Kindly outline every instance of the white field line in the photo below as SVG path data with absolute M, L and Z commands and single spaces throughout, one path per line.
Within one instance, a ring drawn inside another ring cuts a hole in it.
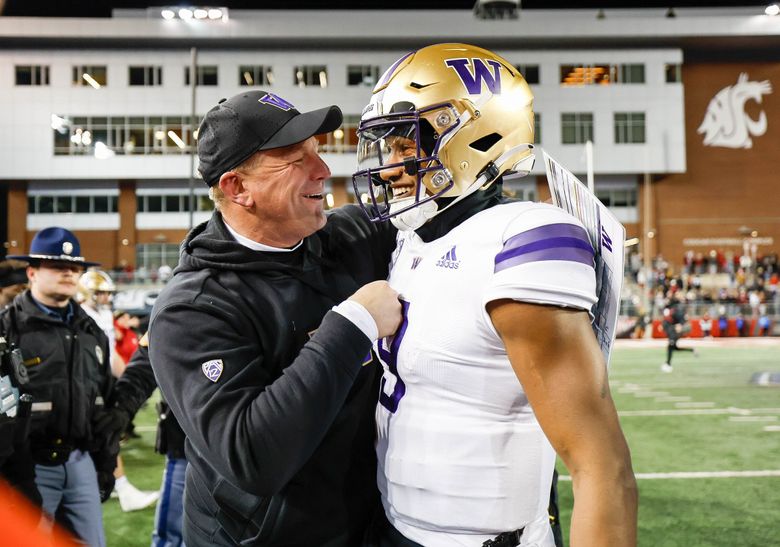
M 780 414 L 780 408 L 760 408 L 746 409 L 734 407 L 729 407 L 725 408 L 688 408 L 666 409 L 628 410 L 618 411 L 620 417 L 637 416 L 653 417 L 656 416 L 675 416 L 698 415 L 724 415 L 747 416 L 754 416 L 764 414 Z M 768 418 L 774 419 L 773 416 Z
M 685 402 L 691 400 L 691 396 L 665 396 L 661 397 L 657 397 L 654 402 Z
M 715 402 L 679 402 L 674 404 L 678 408 L 711 408 L 715 407 Z
M 750 422 L 773 421 L 777 421 L 779 417 L 775 416 L 731 416 L 728 421 L 741 422 Z
M 769 432 L 780 432 L 780 425 L 770 425 L 764 427 L 763 430 Z
M 718 478 L 738 478 L 761 477 L 780 477 L 780 470 L 754 470 L 752 471 L 712 471 L 696 472 L 636 473 L 635 477 L 640 480 L 645 479 L 695 479 Z M 565 481 L 571 481 L 571 477 L 566 475 L 560 475 L 558 480 Z
M 647 391 L 645 392 L 639 391 L 632 393 L 637 398 L 651 398 L 664 397 L 670 394 L 667 392 L 663 392 Z

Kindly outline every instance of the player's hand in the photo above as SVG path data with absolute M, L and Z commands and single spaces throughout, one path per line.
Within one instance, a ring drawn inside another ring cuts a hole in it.
M 367 284 L 354 293 L 349 299 L 357 302 L 365 307 L 375 320 L 380 338 L 394 334 L 401 322 L 401 306 L 398 293 L 385 281 L 376 281 Z

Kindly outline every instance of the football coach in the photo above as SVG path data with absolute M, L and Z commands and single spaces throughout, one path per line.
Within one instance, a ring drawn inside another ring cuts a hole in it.
M 402 320 L 398 295 L 383 281 L 396 236 L 391 228 L 371 223 L 357 206 L 345 206 L 326 217 L 323 205 L 324 184 L 331 172 L 318 153 L 318 136 L 339 128 L 343 117 L 337 106 L 302 113 L 279 95 L 252 90 L 222 101 L 207 113 L 198 131 L 199 168 L 216 208 L 210 220 L 192 230 L 181 245 L 179 266 L 156 302 L 150 322 L 150 359 L 161 390 L 186 434 L 187 468 L 184 509 L 184 538 L 188 547 L 233 545 L 349 547 L 358 544 L 376 503 L 373 408 L 381 369 L 371 362 L 370 346 L 377 338 L 393 334 Z

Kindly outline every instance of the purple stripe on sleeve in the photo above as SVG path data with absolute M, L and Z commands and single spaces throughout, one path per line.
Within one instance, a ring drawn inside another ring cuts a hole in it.
M 504 244 L 502 252 L 529 244 L 530 243 L 545 239 L 559 237 L 567 237 L 578 238 L 585 242 L 590 246 L 590 240 L 585 230 L 581 227 L 573 224 L 563 223 L 556 223 L 537 227 L 516 235 L 508 239 Z
M 541 261 L 548 261 L 552 260 L 576 262 L 593 267 L 594 263 L 592 250 L 588 251 L 582 248 L 568 247 L 550 247 L 523 253 L 518 255 L 510 255 L 500 260 L 497 255 L 494 272 L 497 273 L 508 268 L 532 262 Z
M 590 243 L 574 237 L 550 237 L 552 238 L 543 239 L 520 246 L 507 249 L 506 246 L 501 252 L 496 255 L 495 262 L 497 264 L 507 259 L 545 249 L 560 248 L 575 248 L 589 252 L 592 256 L 594 253 Z

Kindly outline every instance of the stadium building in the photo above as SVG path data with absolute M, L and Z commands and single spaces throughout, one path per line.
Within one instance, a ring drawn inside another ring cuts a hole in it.
M 479 20 L 469 11 L 363 11 L 214 11 L 161 13 L 160 8 L 115 11 L 111 19 L 0 17 L 0 96 L 7 108 L 0 137 L 0 207 L 7 213 L 0 227 L 5 254 L 23 254 L 36 230 L 56 224 L 77 232 L 85 255 L 109 268 L 153 272 L 162 264 L 176 265 L 178 245 L 190 226 L 208 218 L 212 207 L 190 151 L 199 118 L 218 100 L 255 86 L 279 94 L 302 110 L 338 103 L 345 114 L 344 127 L 322 138 L 322 149 L 333 174 L 326 187 L 328 207 L 360 200 L 352 186 L 357 122 L 375 81 L 401 54 L 429 43 L 463 41 L 494 49 L 521 69 L 536 96 L 536 144 L 585 181 L 591 164 L 596 192 L 626 226 L 629 238 L 637 238 L 633 249 L 648 257 L 661 254 L 674 266 L 714 251 L 721 256 L 761 256 L 776 253 L 780 236 L 780 197 L 777 164 L 780 138 L 780 18 L 757 8 L 525 11 L 515 20 Z M 540 153 L 532 175 L 505 184 L 515 195 L 536 200 L 549 197 Z

